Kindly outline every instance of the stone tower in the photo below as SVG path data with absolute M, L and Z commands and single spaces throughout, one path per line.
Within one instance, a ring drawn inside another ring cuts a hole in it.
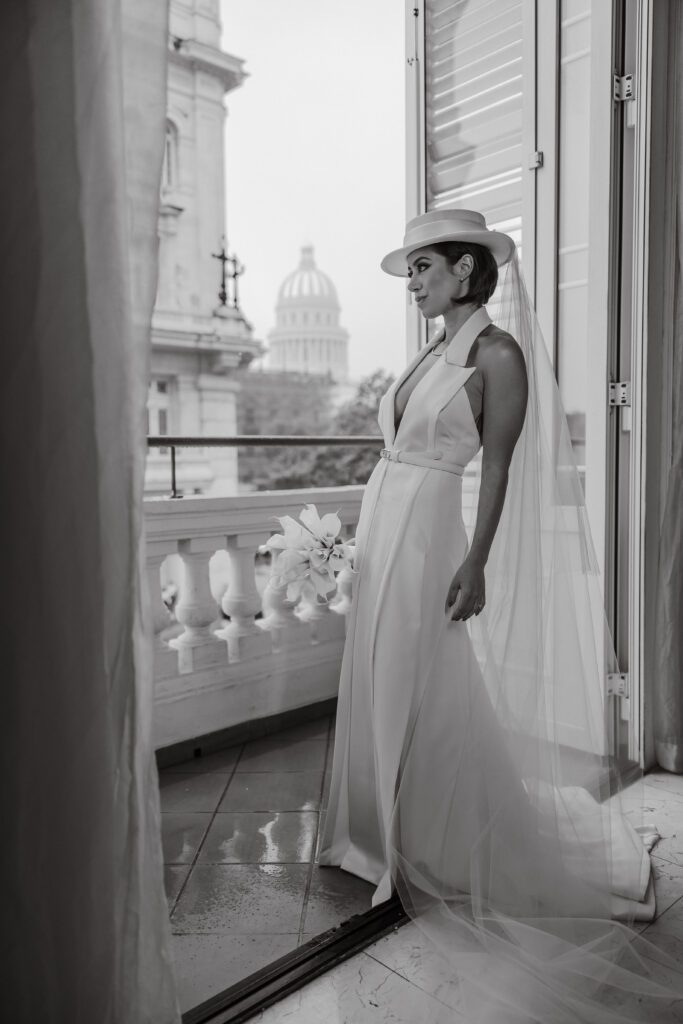
M 229 251 L 233 246 L 226 220 L 224 156 L 225 96 L 242 84 L 246 77 L 242 60 L 222 50 L 218 0 L 171 0 L 166 138 L 159 221 L 159 281 L 152 327 L 151 375 L 148 408 L 150 434 L 202 435 L 235 434 L 237 385 L 233 372 L 263 353 L 263 345 L 253 338 L 251 325 L 238 307 L 220 300 L 221 265 L 212 255 L 219 252 L 226 229 Z M 229 494 L 237 491 L 237 453 L 228 449 L 181 449 L 178 458 L 178 484 L 185 493 Z M 168 456 L 151 454 L 147 464 L 146 493 L 165 493 L 169 484 Z

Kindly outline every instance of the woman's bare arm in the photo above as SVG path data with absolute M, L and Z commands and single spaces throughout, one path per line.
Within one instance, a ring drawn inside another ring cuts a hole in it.
M 481 610 L 485 602 L 484 569 L 502 512 L 507 486 L 509 467 L 515 445 L 521 432 L 526 411 L 528 388 L 525 362 L 521 350 L 513 338 L 502 331 L 495 331 L 480 343 L 476 363 L 484 379 L 483 400 L 482 471 L 476 525 L 467 556 L 452 581 L 446 601 L 446 611 L 452 608 L 451 619 L 465 619 Z

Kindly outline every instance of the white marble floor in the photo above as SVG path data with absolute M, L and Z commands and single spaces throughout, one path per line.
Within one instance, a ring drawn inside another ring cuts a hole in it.
M 434 959 L 423 955 L 415 924 L 409 923 L 389 934 L 355 956 L 253 1018 L 259 1024 L 368 1024 L 427 1024 L 432 1021 L 466 1022 L 467 1018 L 459 1010 L 459 993 L 443 975 Z M 657 771 L 647 776 L 642 791 L 644 820 L 655 822 L 662 836 L 653 853 L 658 915 L 654 921 L 639 928 L 646 937 L 683 967 L 683 777 Z M 624 1020 L 637 1020 L 647 1024 L 681 1024 L 683 1020 L 683 1000 L 661 1007 L 654 1015 L 639 1016 L 639 1006 L 635 998 L 626 996 L 615 1008 L 617 1020 L 621 1008 Z

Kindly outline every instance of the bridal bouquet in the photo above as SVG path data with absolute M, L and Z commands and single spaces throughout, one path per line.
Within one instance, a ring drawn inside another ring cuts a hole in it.
M 271 580 L 276 587 L 287 587 L 287 600 L 295 600 L 300 596 L 306 596 L 314 600 L 326 600 L 328 595 L 336 586 L 336 574 L 345 569 L 352 571 L 355 549 L 353 541 L 344 543 L 341 538 L 341 522 L 337 514 L 331 513 L 320 516 L 315 504 L 307 504 L 299 515 L 300 523 L 290 516 L 276 517 L 283 528 L 283 534 L 273 534 L 264 546 L 272 552 Z

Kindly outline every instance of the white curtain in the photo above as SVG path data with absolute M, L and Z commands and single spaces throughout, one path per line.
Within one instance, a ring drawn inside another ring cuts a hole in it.
M 660 531 L 655 647 L 657 654 L 655 678 L 655 755 L 660 766 L 672 772 L 683 773 L 683 273 L 681 259 L 683 235 L 683 16 L 679 4 L 673 4 L 669 10 L 668 100 L 670 105 L 666 152 L 663 157 L 671 165 L 673 186 L 671 195 L 666 198 L 666 230 L 673 232 L 676 263 L 673 293 L 664 311 L 673 341 L 671 371 L 664 376 L 670 390 L 670 402 L 663 402 L 666 419 L 671 409 L 671 421 L 663 423 L 665 431 L 670 431 L 670 461 L 665 465 L 666 493 Z M 661 241 L 666 246 L 668 238 Z
M 170 1024 L 178 1020 L 162 874 L 157 781 L 150 738 L 151 682 L 149 649 L 142 611 L 142 507 L 147 347 L 156 280 L 156 221 L 166 102 L 167 9 L 162 0 L 5 0 L 0 17 L 1 155 L 3 288 L 2 461 L 4 529 L 4 658 L 2 772 L 4 845 L 7 866 L 4 878 L 3 1006 L 15 1021 L 68 1024 Z

